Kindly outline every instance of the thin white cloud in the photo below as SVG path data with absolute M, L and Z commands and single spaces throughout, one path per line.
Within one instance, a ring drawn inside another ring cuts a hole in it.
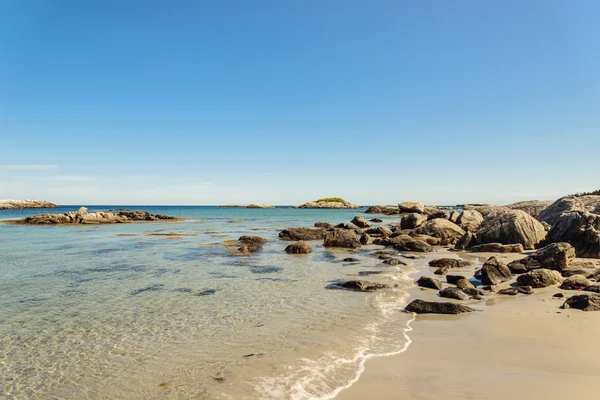
M 57 166 L 55 165 L 38 165 L 33 164 L 29 165 L 0 165 L 0 170 L 48 170 L 57 168 Z

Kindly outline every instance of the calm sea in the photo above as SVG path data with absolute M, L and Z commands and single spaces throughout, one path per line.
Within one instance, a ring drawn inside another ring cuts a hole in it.
M 363 247 L 362 252 L 323 249 L 321 241 L 311 242 L 313 253 L 306 256 L 287 255 L 283 250 L 289 242 L 277 240 L 278 232 L 286 227 L 311 226 L 317 221 L 336 223 L 347 222 L 365 210 L 246 209 L 207 207 L 92 206 L 88 211 L 129 208 L 187 218 L 185 222 L 91 226 L 17 226 L 0 224 L 0 398 L 11 399 L 330 399 L 360 376 L 364 361 L 371 356 L 401 352 L 408 344 L 406 333 L 411 316 L 400 312 L 407 299 L 407 289 L 413 285 L 408 275 L 413 268 L 385 266 L 369 252 L 376 247 Z M 361 293 L 327 289 L 332 282 L 357 278 L 364 270 L 378 273 L 364 278 L 397 286 L 377 293 Z M 250 256 L 232 256 L 224 251 L 224 242 L 243 235 L 257 235 L 269 239 L 263 250 Z M 77 210 L 78 206 L 46 210 L 0 211 L 0 221 L 45 212 L 59 213 Z M 383 217 L 385 226 L 398 221 L 396 217 Z M 358 257 L 359 263 L 343 262 L 346 257 Z

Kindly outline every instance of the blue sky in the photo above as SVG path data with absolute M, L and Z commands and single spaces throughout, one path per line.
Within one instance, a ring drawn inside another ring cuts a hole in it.
M 533 198 L 551 199 L 576 191 L 600 188 L 600 23 L 600 1 L 466 1 L 312 1 L 22 1 L 0 0 L 0 198 L 40 198 L 64 204 L 213 204 L 245 202 L 296 204 L 323 196 L 341 196 L 360 204 L 393 203 L 405 200 L 421 200 L 427 203 L 491 202 L 498 204 Z

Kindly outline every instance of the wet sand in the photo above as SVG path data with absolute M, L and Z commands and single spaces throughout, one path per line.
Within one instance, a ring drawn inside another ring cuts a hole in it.
M 523 399 L 561 399 L 579 396 L 597 396 L 600 388 L 600 312 L 587 312 L 559 309 L 565 299 L 552 299 L 553 293 L 562 292 L 567 297 L 578 293 L 552 287 L 536 290 L 536 294 L 512 296 L 488 295 L 485 301 L 467 301 L 463 303 L 483 311 L 457 316 L 421 315 L 416 318 L 409 333 L 413 343 L 401 355 L 367 360 L 365 371 L 357 383 L 340 394 L 336 399 L 345 400 L 372 398 L 383 399 Z M 437 298 L 436 291 L 416 288 L 411 293 L 411 299 L 418 298 L 433 301 L 445 301 Z M 467 270 L 450 270 L 456 273 L 467 275 Z M 479 266 L 487 258 L 488 254 L 480 256 Z M 434 276 L 431 272 L 424 268 L 422 275 Z M 520 256 L 508 255 L 504 262 Z M 435 258 L 452 254 L 439 252 Z M 471 258 L 463 253 L 459 253 L 462 257 Z

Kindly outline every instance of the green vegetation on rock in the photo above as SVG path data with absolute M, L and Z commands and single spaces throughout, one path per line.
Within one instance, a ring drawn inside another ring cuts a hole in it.
M 331 202 L 344 203 L 347 201 L 343 200 L 345 199 L 332 197 L 333 198 L 324 198 L 316 200 L 317 203 L 326 202 Z
M 577 197 L 591 195 L 600 195 L 600 190 L 595 190 L 595 191 L 579 193 L 574 194 L 573 196 Z

